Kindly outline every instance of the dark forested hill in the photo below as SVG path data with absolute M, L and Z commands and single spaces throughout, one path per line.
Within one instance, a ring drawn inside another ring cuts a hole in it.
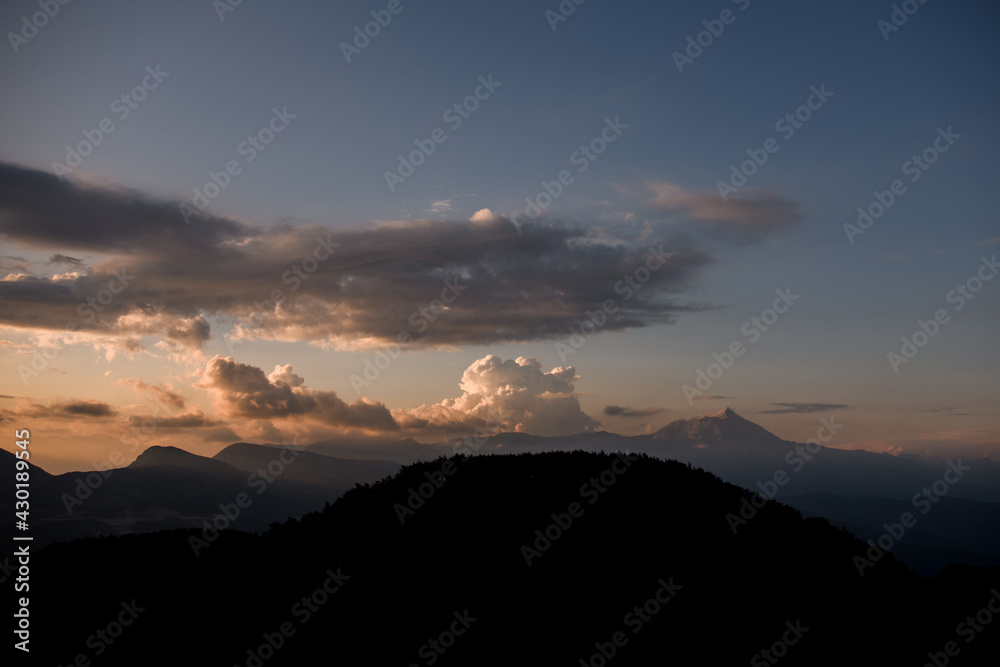
M 182 531 L 83 540 L 50 546 L 34 556 L 32 588 L 33 653 L 47 665 L 70 665 L 81 654 L 96 664 L 285 665 L 771 665 L 921 665 L 952 640 L 961 650 L 961 665 L 975 665 L 996 648 L 1000 627 L 985 627 L 968 643 L 955 624 L 984 608 L 1000 578 L 997 570 L 962 568 L 925 582 L 886 554 L 860 572 L 855 557 L 864 555 L 869 546 L 821 519 L 807 519 L 787 506 L 771 502 L 752 513 L 749 492 L 687 465 L 636 455 L 562 452 L 512 456 L 457 457 L 415 464 L 376 484 L 355 487 L 322 512 L 274 527 L 262 536 L 225 531 L 195 552 L 191 540 L 205 538 L 202 532 Z

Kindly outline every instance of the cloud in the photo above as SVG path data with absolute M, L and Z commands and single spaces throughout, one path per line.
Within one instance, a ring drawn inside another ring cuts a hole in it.
M 635 418 L 652 416 L 666 411 L 661 408 L 656 408 L 634 409 L 626 407 L 610 405 L 604 408 L 604 415 L 611 416 L 629 418 Z
M 0 420 L 7 419 L 23 419 L 34 418 L 65 420 L 75 420 L 85 417 L 100 419 L 116 417 L 119 413 L 114 407 L 107 403 L 95 400 L 83 400 L 53 401 L 46 403 L 37 403 L 29 400 L 19 399 L 13 408 L 0 414 Z
M 706 195 L 688 192 L 680 186 L 663 181 L 646 181 L 643 185 L 649 194 L 652 205 L 667 213 L 680 213 L 698 224 L 732 232 L 748 239 L 758 239 L 781 231 L 802 219 L 798 204 L 772 192 L 747 190 L 741 197 L 730 197 L 725 201 L 717 194 Z
M 176 203 L 154 199 L 133 191 L 104 187 L 86 186 L 69 180 L 61 182 L 57 177 L 46 172 L 0 163 L 0 198 L 3 230 L 9 243 L 14 241 L 38 248 L 57 246 L 107 253 L 134 254 L 160 246 L 163 255 L 183 248 L 192 253 L 192 259 L 219 254 L 219 245 L 242 231 L 243 224 L 209 215 L 199 216 L 199 224 L 185 224 Z
M 537 224 L 520 231 L 505 217 L 480 211 L 472 221 L 425 220 L 349 230 L 303 224 L 262 227 L 203 213 L 187 225 L 174 202 L 162 201 L 132 191 L 64 182 L 43 172 L 0 163 L 0 231 L 8 234 L 7 242 L 56 253 L 84 253 L 95 258 L 86 274 L 63 274 L 58 281 L 22 270 L 16 280 L 0 282 L 0 326 L 67 334 L 65 344 L 90 343 L 109 353 L 142 353 L 154 338 L 168 343 L 171 351 L 201 349 L 208 340 L 227 333 L 237 321 L 234 338 L 310 342 L 319 346 L 349 349 L 378 347 L 395 341 L 401 332 L 409 332 L 413 345 L 433 347 L 551 340 L 568 335 L 569 327 L 606 299 L 618 300 L 620 309 L 601 330 L 613 331 L 673 322 L 681 314 L 705 308 L 677 296 L 695 284 L 714 253 L 663 227 L 633 235 L 572 224 Z M 650 248 L 662 245 L 669 256 L 653 278 L 627 302 L 614 287 L 643 263 Z M 442 293 L 450 298 L 448 285 L 460 286 L 460 297 L 445 305 Z
M 475 212 L 469 220 L 474 223 L 481 222 L 491 222 L 500 217 L 487 208 L 483 208 Z
M 151 385 L 137 379 L 131 378 L 127 378 L 117 381 L 120 385 L 129 387 L 138 392 L 144 392 L 153 394 L 159 400 L 171 407 L 178 409 L 183 409 L 185 405 L 185 400 L 182 395 L 172 390 L 155 385 Z
M 348 405 L 332 391 L 314 390 L 304 386 L 304 381 L 292 372 L 292 366 L 277 366 L 269 376 L 257 367 L 237 362 L 231 357 L 216 356 L 209 361 L 197 386 L 211 392 L 221 413 L 231 419 L 277 420 L 302 419 L 335 428 L 377 432 L 395 431 L 400 428 L 385 405 L 364 399 Z
M 526 432 L 538 435 L 566 435 L 595 430 L 599 423 L 584 413 L 574 392 L 574 384 L 578 377 L 573 367 L 543 370 L 538 359 L 521 357 L 515 360 L 503 360 L 493 354 L 473 362 L 464 372 L 459 385 L 461 395 L 437 403 L 389 411 L 383 404 L 365 398 L 349 405 L 332 391 L 311 389 L 290 365 L 276 365 L 270 375 L 256 367 L 218 356 L 208 362 L 196 387 L 210 391 L 220 415 L 239 431 L 248 426 L 252 432 L 278 439 L 293 431 L 303 437 L 322 437 L 330 432 L 359 431 L 370 433 L 403 432 L 435 438 L 470 434 L 485 426 L 502 422 L 504 430 Z
M 230 357 L 214 356 L 193 376 L 193 386 L 209 393 L 214 410 L 208 415 L 195 406 L 178 415 L 161 410 L 122 414 L 113 406 L 96 400 L 66 400 L 41 404 L 18 398 L 13 408 L 0 411 L 0 421 L 58 421 L 77 436 L 117 438 L 122 433 L 142 431 L 151 444 L 171 444 L 188 440 L 194 431 L 205 442 L 231 442 L 243 439 L 272 442 L 320 440 L 338 434 L 413 436 L 434 441 L 474 434 L 479 429 L 514 431 L 546 436 L 570 435 L 594 430 L 601 424 L 582 411 L 574 386 L 579 379 L 574 367 L 558 367 L 546 370 L 536 358 L 503 359 L 492 354 L 473 361 L 465 370 L 458 385 L 458 396 L 418 407 L 390 410 L 383 404 L 364 398 L 349 404 L 332 391 L 311 388 L 290 364 L 276 364 L 270 373 Z M 172 389 L 133 378 L 118 380 L 119 385 L 160 398 L 167 408 L 185 408 L 185 398 Z M 657 410 L 632 411 L 638 414 L 655 414 Z
M 922 412 L 937 412 L 947 414 L 951 416 L 975 416 L 975 413 L 955 407 L 946 407 L 942 408 L 921 409 Z
M 451 197 L 446 199 L 432 202 L 427 211 L 429 213 L 439 214 L 452 211 L 453 207 L 452 202 L 456 197 Z
M 961 456 L 976 458 L 989 458 L 994 461 L 1000 461 L 1000 438 L 995 431 L 976 429 L 956 429 L 925 433 L 915 437 L 899 436 L 876 438 L 838 445 L 837 448 L 853 450 L 861 449 L 874 452 L 884 452 L 892 454 L 906 453 L 929 457 L 941 457 L 946 459 Z
M 74 401 L 53 406 L 53 409 L 63 412 L 68 415 L 79 416 L 102 417 L 111 417 L 117 415 L 117 411 L 109 404 L 94 400 L 86 401 Z
M 774 406 L 778 406 L 778 408 L 769 410 L 760 411 L 761 414 L 806 414 L 846 409 L 849 405 L 839 404 L 809 403 L 770 403 Z
M 166 417 L 156 414 L 130 415 L 127 420 L 130 427 L 139 428 L 151 423 L 156 425 L 157 430 L 171 430 L 176 431 L 180 430 L 225 427 L 229 434 L 228 438 L 239 439 L 237 435 L 226 427 L 225 422 L 210 418 L 200 411 L 196 409 L 187 413 Z
M 702 396 L 695 396 L 694 401 L 703 401 L 726 400 L 739 400 L 735 397 L 720 395 L 706 395 Z
M 79 267 L 83 265 L 83 260 L 71 257 L 57 253 L 57 254 L 52 255 L 48 261 L 49 264 L 63 264 L 75 267 Z
M 495 423 L 500 417 L 508 430 L 546 436 L 567 435 L 595 430 L 599 423 L 584 413 L 574 392 L 574 382 L 579 379 L 573 367 L 558 367 L 545 372 L 537 359 L 522 357 L 512 360 L 504 360 L 494 355 L 487 355 L 471 364 L 464 372 L 460 384 L 461 396 L 432 405 L 424 405 L 414 409 L 393 411 L 394 415 L 404 428 L 468 434 L 488 423 Z

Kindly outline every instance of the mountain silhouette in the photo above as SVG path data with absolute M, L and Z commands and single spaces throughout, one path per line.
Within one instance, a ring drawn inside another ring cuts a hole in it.
M 125 534 L 204 525 L 216 519 L 223 505 L 242 492 L 255 499 L 232 527 L 258 533 L 273 523 L 318 510 L 358 483 L 372 483 L 399 470 L 400 463 L 431 460 L 440 455 L 574 451 L 639 453 L 701 467 L 736 485 L 789 504 L 812 516 L 821 516 L 865 539 L 876 539 L 884 532 L 883 525 L 906 511 L 915 512 L 918 495 L 938 482 L 954 462 L 909 456 L 895 456 L 786 441 L 728 408 L 716 413 L 671 422 L 651 435 L 627 436 L 601 431 L 549 438 L 525 433 L 501 433 L 477 440 L 462 439 L 431 445 L 395 438 L 337 438 L 316 442 L 304 448 L 234 443 L 209 459 L 175 447 L 150 447 L 125 469 L 51 476 L 35 466 L 33 518 L 38 543 L 109 534 Z M 945 499 L 921 510 L 932 511 L 908 537 L 892 547 L 898 558 L 928 577 L 952 563 L 1000 564 L 1000 541 L 985 536 L 1000 534 L 1000 514 L 994 511 L 1000 498 L 1000 465 L 986 459 L 962 463 L 967 470 L 957 483 L 948 485 Z M 5 450 L 0 458 L 0 474 L 13 483 L 15 457 Z M 0 510 L 12 507 L 1 497 Z M 974 517 L 974 528 L 970 530 L 968 517 Z
M 410 438 L 403 439 L 372 437 L 355 437 L 339 436 L 332 439 L 314 442 L 305 448 L 308 452 L 343 459 L 376 460 L 389 461 L 404 465 L 419 461 L 433 460 L 440 453 L 428 445 L 420 443 Z
M 151 446 L 125 468 L 51 475 L 37 466 L 31 466 L 31 527 L 36 546 L 90 536 L 138 533 L 211 524 L 234 498 L 245 493 L 252 501 L 231 526 L 242 530 L 263 532 L 270 524 L 320 509 L 356 484 L 375 481 L 398 470 L 400 465 L 384 461 L 340 460 L 306 452 L 294 452 L 295 459 L 290 465 L 281 462 L 283 448 L 237 443 L 209 459 L 175 447 Z M 12 453 L 0 449 L 0 476 L 6 488 L 13 489 L 17 458 Z M 0 498 L 0 510 L 8 523 L 12 520 L 14 510 L 12 494 Z
M 145 469 L 163 466 L 208 473 L 225 474 L 231 474 L 237 470 L 234 466 L 222 461 L 197 455 L 172 446 L 151 446 L 144 451 L 127 467 L 132 470 Z
M 254 473 L 265 471 L 277 461 L 281 463 L 280 480 L 325 488 L 338 495 L 359 483 L 367 483 L 376 481 L 399 470 L 400 464 L 382 460 L 340 459 L 315 453 L 311 450 L 299 451 L 289 449 L 283 458 L 278 448 L 247 443 L 236 443 L 225 448 L 213 457 L 214 461 L 223 463 L 245 473 Z
M 1000 505 L 943 496 L 923 515 L 910 501 L 884 498 L 854 498 L 840 495 L 816 493 L 790 497 L 783 501 L 808 516 L 822 516 L 835 525 L 844 527 L 860 538 L 876 540 L 886 532 L 884 525 L 897 521 L 906 511 L 919 517 L 919 523 L 893 547 L 894 555 L 916 571 L 925 575 L 933 575 L 955 562 L 986 566 L 1000 566 Z

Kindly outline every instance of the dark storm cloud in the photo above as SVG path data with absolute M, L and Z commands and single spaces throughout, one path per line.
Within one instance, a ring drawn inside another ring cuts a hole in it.
M 40 248 L 82 249 L 105 253 L 145 253 L 159 248 L 161 252 L 185 248 L 196 256 L 203 250 L 211 252 L 240 232 L 241 224 L 205 215 L 198 226 L 185 224 L 176 204 L 152 199 L 134 191 L 89 187 L 66 181 L 46 172 L 0 163 L 0 216 L 7 239 Z
M 673 322 L 678 314 L 707 307 L 677 297 L 712 260 L 711 250 L 665 231 L 637 241 L 605 238 L 580 225 L 536 225 L 522 233 L 502 215 L 462 222 L 423 221 L 347 230 L 311 225 L 254 226 L 204 214 L 186 224 L 175 202 L 158 201 L 134 192 L 63 183 L 46 173 L 0 164 L 0 229 L 11 241 L 54 252 L 84 250 L 99 257 L 85 275 L 12 275 L 0 283 L 0 325 L 63 331 L 71 320 L 84 332 L 111 335 L 131 352 L 139 347 L 141 336 L 159 336 L 185 348 L 198 348 L 214 334 L 206 317 L 219 316 L 248 321 L 235 328 L 234 337 L 308 341 L 341 347 L 374 346 L 395 341 L 401 332 L 409 332 L 414 342 L 427 345 L 483 344 L 551 339 L 568 335 L 568 328 L 609 298 L 619 305 L 602 330 L 619 330 Z M 625 283 L 653 254 L 663 255 L 662 265 L 626 299 Z M 767 208 L 749 215 L 751 225 L 765 224 Z M 695 216 L 710 215 L 710 205 L 690 204 Z
M 761 411 L 761 414 L 788 414 L 792 413 L 799 414 L 804 414 L 821 412 L 844 409 L 850 407 L 843 404 L 803 403 L 770 403 L 778 408 L 774 409 Z

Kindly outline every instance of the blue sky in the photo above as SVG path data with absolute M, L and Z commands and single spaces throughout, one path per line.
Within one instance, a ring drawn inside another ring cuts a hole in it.
M 547 15 L 559 2 L 466 3 L 409 1 L 348 64 L 341 48 L 386 2 L 244 2 L 221 18 L 210 1 L 70 3 L 15 52 L 8 35 L 0 64 L 5 90 L 0 158 L 21 169 L 47 172 L 107 116 L 116 124 L 69 179 L 82 187 L 127 189 L 158 200 L 182 202 L 233 159 L 243 167 L 205 213 L 271 229 L 318 226 L 345 232 L 432 219 L 465 223 L 481 208 L 508 221 L 565 168 L 575 180 L 542 216 L 541 223 L 577 226 L 635 242 L 680 234 L 709 258 L 662 293 L 697 309 L 639 327 L 600 333 L 567 359 L 580 376 L 572 390 L 583 412 L 611 431 L 640 432 L 678 418 L 731 406 L 789 439 L 807 439 L 821 415 L 804 407 L 789 415 L 760 414 L 772 403 L 828 404 L 850 426 L 835 445 L 980 454 L 997 449 L 996 387 L 999 281 L 988 283 L 913 360 L 894 373 L 886 355 L 939 308 L 954 309 L 945 296 L 1000 248 L 1000 231 L 991 194 L 998 176 L 996 5 L 985 1 L 927 2 L 885 39 L 877 23 L 893 14 L 891 3 L 700 2 L 638 3 L 585 2 L 553 30 Z M 76 340 L 43 374 L 24 385 L 16 369 L 55 328 L 20 322 L 8 294 L 3 337 L 17 349 L 2 360 L 11 414 L 31 414 L 30 405 L 95 398 L 114 406 L 118 420 L 144 410 L 121 378 L 172 387 L 206 414 L 234 416 L 191 383 L 216 353 L 268 372 L 289 363 L 308 386 L 357 401 L 350 379 L 378 347 L 317 346 L 315 340 L 249 341 L 228 350 L 223 337 L 243 306 L 203 315 L 213 323 L 212 337 L 170 360 L 149 333 L 144 354 L 107 357 L 106 348 Z M 472 363 L 491 354 L 505 360 L 534 356 L 545 371 L 562 365 L 552 335 L 540 340 L 457 339 L 402 355 L 364 394 L 394 410 L 430 406 L 460 395 L 457 383 Z M 775 290 L 788 287 L 802 298 L 705 393 L 728 398 L 687 404 L 681 388 L 741 335 L 740 326 L 772 304 Z M 767 220 L 713 221 L 718 182 L 772 136 L 780 145 L 736 197 L 765 205 L 764 215 L 794 207 L 795 220 Z M 22 239 L 16 226 L 8 229 L 6 272 L 46 281 L 57 271 L 44 262 L 53 253 L 82 256 L 53 233 L 50 241 Z M 898 178 L 907 191 L 852 245 L 843 228 Z M 384 174 L 440 127 L 448 136 L 412 175 L 390 192 Z M 726 9 L 734 20 L 680 73 L 673 56 Z M 573 153 L 599 135 L 609 118 L 628 126 L 582 174 L 570 163 Z M 295 117 L 249 164 L 237 147 L 267 124 L 275 107 Z M 932 145 L 941 127 L 961 136 L 913 183 L 901 165 Z M 111 104 L 156 67 L 169 74 L 122 120 Z M 774 125 L 822 86 L 833 94 L 787 139 Z M 455 130 L 442 114 L 474 93 L 482 76 L 501 84 Z M 17 0 L 0 15 L 5 35 L 38 10 L 36 3 Z M 665 410 L 645 420 L 604 417 L 607 404 Z M 90 249 L 86 256 L 92 277 L 114 253 Z

